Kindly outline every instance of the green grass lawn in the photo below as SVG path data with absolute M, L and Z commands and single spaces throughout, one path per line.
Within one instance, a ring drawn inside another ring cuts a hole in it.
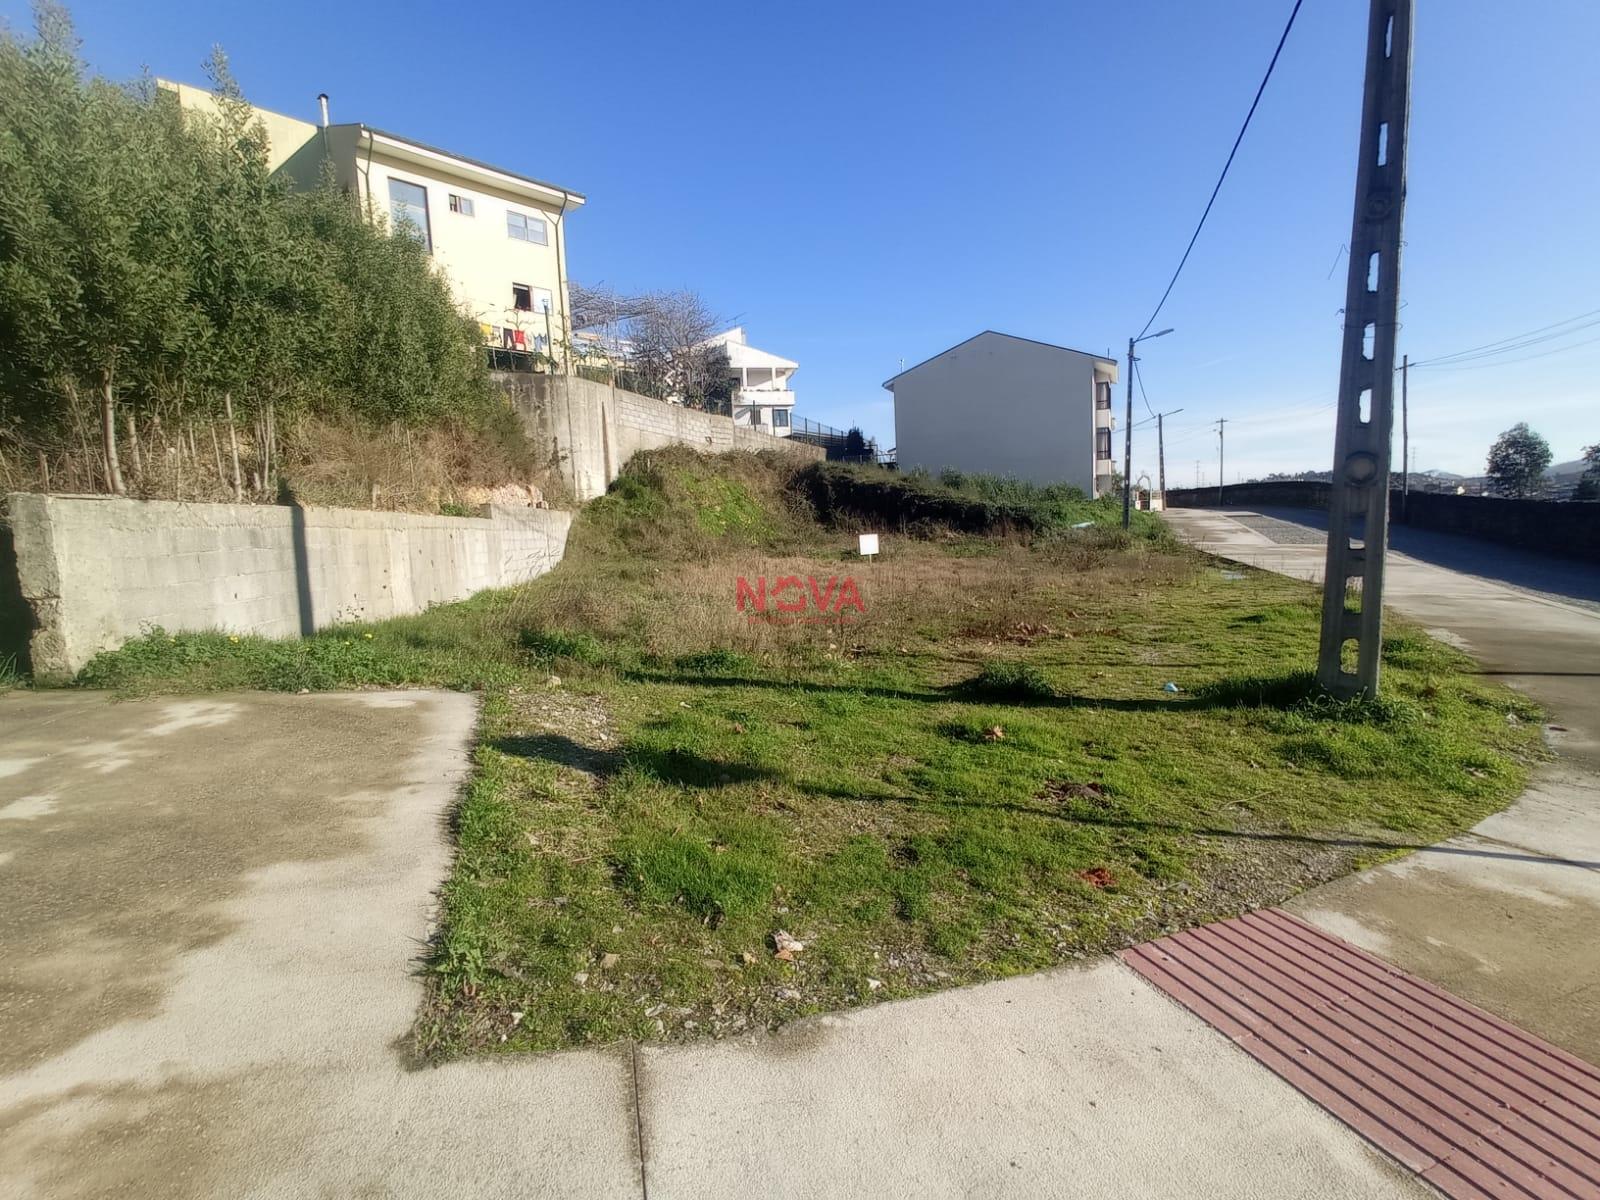
M 850 531 L 820 527 L 788 499 L 782 470 L 770 461 L 648 458 L 578 520 L 567 562 L 536 583 L 412 617 L 291 642 L 155 633 L 91 664 L 81 681 L 128 691 L 430 685 L 481 689 L 484 700 L 474 779 L 455 816 L 457 852 L 415 1040 L 423 1055 L 553 1048 L 625 1038 L 680 1039 L 767 1027 L 789 1017 L 1046 967 L 1282 898 L 1363 864 L 1457 832 L 1511 800 L 1539 750 L 1537 716 L 1519 696 L 1478 679 L 1464 655 L 1392 622 L 1381 701 L 1338 704 L 1319 697 L 1306 671 L 1316 658 L 1317 596 L 1307 584 L 1219 564 L 1171 544 L 1146 520 L 1131 540 L 1112 529 L 1114 506 L 1050 495 L 1050 514 L 1025 541 L 951 535 L 887 538 L 881 562 L 860 563 Z M 865 607 L 847 623 L 776 623 L 735 609 L 736 579 L 851 576 Z

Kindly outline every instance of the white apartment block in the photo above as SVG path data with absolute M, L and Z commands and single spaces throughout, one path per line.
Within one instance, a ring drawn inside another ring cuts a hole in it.
M 1114 470 L 1112 393 L 1119 374 L 1115 359 L 987 330 L 891 378 L 882 385 L 894 395 L 897 464 L 901 470 L 953 468 L 964 472 L 1000 475 L 1040 484 L 1067 483 L 1094 497 L 1110 490 Z

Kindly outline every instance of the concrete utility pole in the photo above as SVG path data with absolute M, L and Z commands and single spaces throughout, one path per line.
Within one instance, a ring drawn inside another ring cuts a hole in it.
M 1224 492 L 1225 477 L 1224 470 L 1224 445 L 1225 425 L 1228 419 L 1223 418 L 1216 421 L 1219 440 L 1219 471 L 1218 494 L 1218 506 L 1221 507 L 1225 505 Z
M 1383 592 L 1392 432 L 1393 360 L 1399 293 L 1399 258 L 1404 200 L 1414 0 L 1371 0 L 1337 415 L 1318 671 L 1320 684 L 1335 696 L 1376 695 L 1379 683 Z M 1356 642 L 1355 671 L 1344 668 L 1344 648 Z M 1354 608 L 1348 585 L 1353 578 L 1361 581 Z
M 1135 338 L 1130 337 L 1128 343 L 1125 418 L 1125 447 L 1123 481 L 1123 502 L 1122 525 L 1125 530 L 1130 528 L 1131 520 L 1131 453 L 1132 407 Z
M 1157 418 L 1158 430 L 1158 484 L 1163 510 L 1165 507 L 1165 478 L 1164 455 L 1164 434 L 1163 419 L 1165 414 L 1158 414 Z

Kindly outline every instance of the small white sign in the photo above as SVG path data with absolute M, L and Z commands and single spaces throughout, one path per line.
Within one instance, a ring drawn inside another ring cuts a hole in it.
M 879 535 L 875 533 L 864 533 L 859 536 L 859 555 L 869 557 L 879 554 Z

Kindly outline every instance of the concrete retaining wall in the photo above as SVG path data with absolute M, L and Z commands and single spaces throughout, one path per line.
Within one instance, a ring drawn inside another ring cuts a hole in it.
M 575 499 L 582 502 L 602 495 L 632 455 L 640 450 L 680 444 L 711 453 L 735 450 L 777 450 L 807 461 L 820 461 L 826 456 L 822 448 L 764 432 L 761 428 L 735 425 L 732 419 L 672 405 L 605 384 L 570 376 L 501 373 L 495 376 L 498 385 L 510 396 L 530 436 L 545 449 Z
M 34 624 L 29 646 L 32 669 L 40 679 L 71 675 L 100 650 L 111 649 L 153 624 L 171 631 L 225 630 L 274 637 L 302 636 L 331 624 L 410 614 L 487 589 L 525 582 L 548 571 L 563 558 L 571 512 L 490 506 L 484 518 L 259 505 L 199 504 L 18 493 L 8 497 L 18 585 Z
M 1600 503 L 1523 500 L 1414 492 L 1404 499 L 1398 491 L 1390 491 L 1391 523 L 1465 536 L 1564 557 L 1600 562 Z M 1230 485 L 1222 489 L 1224 505 L 1327 509 L 1332 485 L 1319 481 L 1273 481 Z M 1212 507 L 1218 505 L 1218 488 L 1168 489 L 1168 507 Z

